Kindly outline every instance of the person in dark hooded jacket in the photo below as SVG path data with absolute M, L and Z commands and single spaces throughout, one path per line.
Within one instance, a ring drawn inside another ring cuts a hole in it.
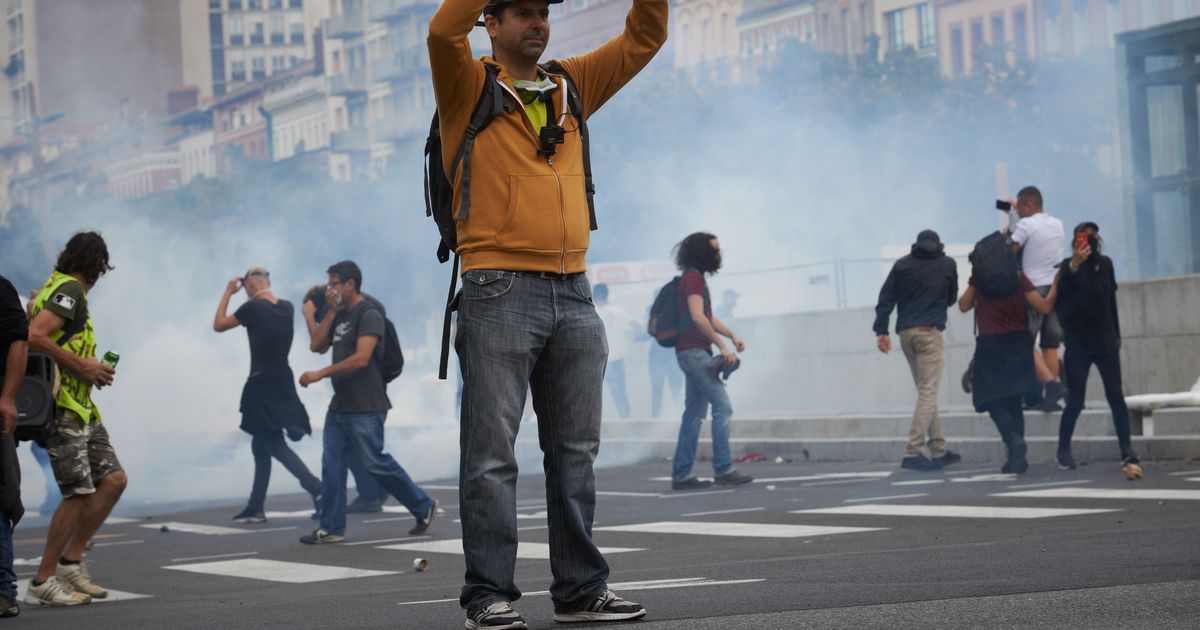
M 895 263 L 880 292 L 874 326 L 878 349 L 885 354 L 892 351 L 888 325 L 892 310 L 898 307 L 897 329 L 902 350 L 907 358 L 918 392 L 918 401 L 914 412 L 906 449 L 901 464 L 903 468 L 918 470 L 936 470 L 961 460 L 960 456 L 946 448 L 937 409 L 938 391 L 945 360 L 942 335 L 947 323 L 947 309 L 957 301 L 958 282 L 956 262 L 946 256 L 938 234 L 932 230 L 924 230 L 919 234 L 910 254 Z M 922 451 L 927 444 L 932 457 L 926 457 Z
M 0 617 L 16 617 L 21 611 L 17 602 L 16 575 L 14 571 L 13 530 L 24 514 L 20 493 L 20 473 L 13 435 L 18 419 L 16 399 L 25 372 L 28 353 L 28 323 L 15 288 L 8 280 L 0 275 L 0 379 Z

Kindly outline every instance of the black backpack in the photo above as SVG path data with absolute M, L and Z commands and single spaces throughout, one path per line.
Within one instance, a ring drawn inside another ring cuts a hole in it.
M 990 299 L 1003 299 L 1017 292 L 1019 287 L 1019 268 L 1016 255 L 1004 234 L 998 231 L 990 234 L 978 242 L 968 258 L 973 266 L 972 276 L 980 293 Z
M 661 347 L 676 347 L 679 338 L 693 320 L 689 309 L 685 306 L 680 308 L 679 288 L 682 278 L 682 274 L 667 282 L 658 292 L 651 307 L 647 327 L 647 332 Z M 707 306 L 710 302 L 706 285 L 704 299 Z
M 440 238 L 436 254 L 440 263 L 450 261 L 453 252 L 452 275 L 445 312 L 439 370 L 439 378 L 445 380 L 447 376 L 450 324 L 452 313 L 456 307 L 455 298 L 458 274 L 457 231 L 456 220 L 467 220 L 470 207 L 471 154 L 476 137 L 499 115 L 512 111 L 516 106 L 497 85 L 498 67 L 484 63 L 486 75 L 482 91 L 472 115 L 462 143 L 456 150 L 451 173 L 445 172 L 439 114 L 435 110 L 424 151 L 425 159 L 424 187 L 427 217 L 433 218 L 439 230 Z M 540 66 L 543 72 L 564 76 L 566 88 L 566 105 L 578 121 L 584 164 L 585 185 L 591 230 L 597 229 L 594 201 L 595 189 L 592 178 L 588 129 L 585 120 L 586 116 L 575 83 L 560 65 L 552 63 Z M 453 174 L 461 170 L 462 183 L 459 217 L 454 216 L 454 191 L 452 183 Z
M 404 365 L 404 358 L 395 325 L 378 306 L 367 299 L 366 303 L 368 309 L 378 309 L 383 316 L 385 324 L 385 334 L 381 340 L 382 348 L 377 348 L 378 356 L 377 364 L 383 376 L 385 383 L 390 383 L 401 375 Z M 357 317 L 361 319 L 361 314 Z

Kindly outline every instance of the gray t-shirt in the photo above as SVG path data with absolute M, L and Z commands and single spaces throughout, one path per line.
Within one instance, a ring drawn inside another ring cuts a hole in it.
M 335 364 L 353 355 L 357 348 L 358 338 L 365 336 L 374 336 L 379 340 L 368 366 L 353 373 L 332 377 L 334 396 L 329 409 L 336 412 L 357 413 L 384 411 L 392 408 L 386 392 L 386 386 L 378 361 L 384 340 L 385 326 L 383 313 L 365 300 L 352 310 L 338 312 L 335 318 L 331 335 L 332 360 Z

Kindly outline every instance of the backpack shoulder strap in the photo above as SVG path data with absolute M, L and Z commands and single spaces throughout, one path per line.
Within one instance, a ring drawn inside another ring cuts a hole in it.
M 466 220 L 469 214 L 471 191 L 470 183 L 471 175 L 471 164 L 470 157 L 476 137 L 505 109 L 505 91 L 497 89 L 496 84 L 499 71 L 497 67 L 489 64 L 484 64 L 486 74 L 482 93 L 470 120 L 462 143 L 458 149 L 451 170 L 447 175 L 452 184 L 455 173 L 461 168 L 460 212 L 456 220 Z
M 568 109 L 575 117 L 578 122 L 584 163 L 585 188 L 589 213 L 590 227 L 592 231 L 598 230 L 598 226 L 594 203 L 595 187 L 593 180 L 590 156 L 590 141 L 588 129 L 586 122 L 587 114 L 584 110 L 575 82 L 561 65 L 553 61 L 542 66 L 544 71 L 563 76 L 566 86 L 566 100 Z

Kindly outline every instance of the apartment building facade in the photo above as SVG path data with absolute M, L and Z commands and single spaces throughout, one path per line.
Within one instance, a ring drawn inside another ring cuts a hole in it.
M 257 81 L 292 68 L 314 58 L 319 50 L 317 31 L 323 18 L 328 14 L 329 0 L 207 0 L 207 21 L 212 73 L 211 80 L 211 95 L 221 96 L 248 82 Z

